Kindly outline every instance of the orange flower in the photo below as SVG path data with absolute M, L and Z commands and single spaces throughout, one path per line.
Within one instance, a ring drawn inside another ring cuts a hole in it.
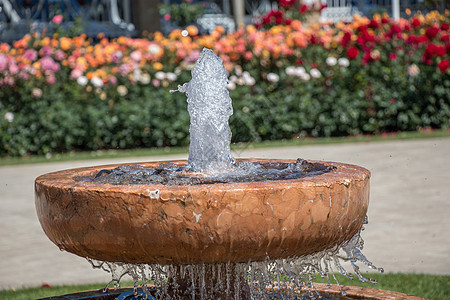
M 9 52 L 10 48 L 10 46 L 9 45 L 5 43 L 1 43 L 0 46 L 0 52 L 5 53 Z
M 186 29 L 188 32 L 190 36 L 194 36 L 198 35 L 199 32 L 196 26 L 190 25 L 191 26 L 187 26 Z
M 66 37 L 62 37 L 60 41 L 60 46 L 62 50 L 66 51 L 70 49 L 72 42 L 72 40 L 71 39 Z
M 252 34 L 250 33 L 254 33 L 258 30 L 254 27 L 256 26 L 250 25 L 249 24 L 246 28 L 247 33 Z
M 50 44 L 50 40 L 49 37 L 44 37 L 41 41 L 41 46 L 48 46 Z
M 163 69 L 163 65 L 159 62 L 155 62 L 153 65 L 153 69 L 154 69 L 158 71 L 162 70 Z
M 216 26 L 215 31 L 219 33 L 220 34 L 226 33 L 225 32 L 225 31 L 224 27 L 219 25 L 220 26 Z

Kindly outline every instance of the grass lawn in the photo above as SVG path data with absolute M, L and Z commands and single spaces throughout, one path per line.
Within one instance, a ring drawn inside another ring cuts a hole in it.
M 240 151 L 248 149 L 276 147 L 314 145 L 344 143 L 374 142 L 415 139 L 450 137 L 450 129 L 432 130 L 412 132 L 401 132 L 389 134 L 374 135 L 366 135 L 343 137 L 317 138 L 301 138 L 289 140 L 265 141 L 257 143 L 240 143 L 231 145 L 231 150 Z M 27 164 L 34 163 L 85 160 L 89 160 L 107 158 L 115 158 L 138 157 L 188 153 L 188 147 L 167 147 L 163 148 L 140 149 L 122 150 L 107 150 L 83 152 L 73 152 L 60 154 L 46 155 L 36 155 L 21 157 L 0 157 L 0 166 L 5 165 Z
M 412 274 L 403 274 L 399 273 L 393 274 L 381 274 L 371 273 L 368 277 L 379 280 L 376 286 L 370 283 L 363 283 L 356 279 L 350 280 L 338 274 L 337 276 L 338 280 L 342 285 L 353 286 L 359 286 L 396 291 L 423 297 L 435 300 L 446 299 L 450 299 L 450 276 Z M 89 284 L 87 285 L 59 286 L 49 287 L 41 287 L 22 289 L 0 291 L 0 299 L 11 300 L 18 300 L 33 299 L 60 295 L 82 291 L 99 289 L 104 288 L 106 284 Z M 133 286 L 132 282 L 123 282 L 121 286 Z M 324 282 L 326 281 L 316 279 L 315 282 Z

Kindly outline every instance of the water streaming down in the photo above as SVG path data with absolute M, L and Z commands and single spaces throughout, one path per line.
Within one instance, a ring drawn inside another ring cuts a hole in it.
M 357 262 L 362 263 L 370 269 L 383 272 L 382 268 L 375 267 L 361 252 L 364 243 L 359 232 L 350 240 L 333 248 L 306 256 L 287 259 L 271 260 L 268 256 L 265 261 L 250 261 L 246 263 L 226 263 L 189 265 L 129 264 L 97 261 L 87 258 L 94 269 L 102 269 L 112 274 L 112 279 L 106 288 L 112 285 L 117 288 L 125 275 L 129 275 L 133 279 L 135 291 L 141 290 L 157 299 L 180 299 L 178 295 L 174 297 L 168 291 L 174 288 L 173 283 L 182 282 L 187 282 L 190 299 L 259 299 L 264 300 L 287 299 L 291 300 L 304 299 L 346 299 L 343 289 L 340 296 L 316 292 L 313 280 L 318 277 L 327 279 L 328 284 L 337 283 L 341 287 L 334 274 L 339 273 L 350 279 L 354 279 L 353 271 L 359 280 L 376 284 L 375 280 L 365 277 L 361 272 Z M 342 262 L 350 262 L 352 267 L 350 271 L 343 266 Z M 249 295 L 243 294 L 241 288 L 248 288 Z
M 357 263 L 361 263 L 372 269 L 383 271 L 375 266 L 362 254 L 363 242 L 358 232 L 352 239 L 329 249 L 306 256 L 273 260 L 269 257 L 264 261 L 251 261 L 247 262 L 187 265 L 161 265 L 131 264 L 120 262 L 104 262 L 88 259 L 94 268 L 100 268 L 111 273 L 112 277 L 110 284 L 117 286 L 124 275 L 130 275 L 135 282 L 135 289 L 139 288 L 158 299 L 180 299 L 177 290 L 186 291 L 188 299 L 307 299 L 324 296 L 314 291 L 313 280 L 317 275 L 335 283 L 334 273 L 338 272 L 349 278 L 353 278 L 352 271 L 362 281 L 376 282 L 363 276 Z M 293 176 L 312 176 L 333 170 L 302 160 L 287 165 L 267 167 L 248 162 L 236 162 L 232 157 L 230 151 L 231 132 L 227 121 L 232 114 L 231 99 L 226 88 L 227 76 L 221 60 L 209 49 L 204 49 L 192 71 L 192 80 L 178 87 L 178 91 L 187 93 L 189 113 L 191 117 L 189 158 L 187 166 L 166 165 L 149 170 L 138 166 L 121 168 L 117 170 L 102 170 L 89 178 L 76 179 L 117 184 L 146 184 L 140 179 L 144 178 L 152 183 L 175 184 L 196 184 L 222 182 L 229 182 L 230 178 L 239 181 L 256 180 L 247 178 L 248 173 L 261 175 L 263 180 L 289 179 Z M 132 177 L 138 173 L 143 176 L 127 181 L 118 178 L 128 168 Z M 190 172 L 208 174 L 191 181 L 193 176 L 183 176 Z M 341 262 L 350 262 L 351 271 L 346 270 Z M 281 169 L 289 171 L 280 178 Z M 160 170 L 166 173 L 166 179 L 162 179 Z

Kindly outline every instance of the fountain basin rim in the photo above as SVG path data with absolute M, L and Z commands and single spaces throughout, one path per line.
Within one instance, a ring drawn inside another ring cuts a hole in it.
M 107 168 L 116 168 L 119 164 L 65 170 L 41 175 L 35 180 L 36 209 L 39 220 L 46 234 L 59 248 L 81 256 L 103 261 L 154 264 L 187 264 L 262 261 L 269 257 L 273 259 L 298 257 L 334 248 L 351 239 L 362 227 L 368 208 L 370 171 L 358 166 L 340 163 L 316 161 L 336 168 L 329 172 L 304 178 L 270 181 L 223 183 L 182 186 L 176 185 L 120 185 L 75 181 L 74 176 L 87 174 Z M 141 165 L 156 165 L 162 162 L 148 162 Z M 274 161 L 265 159 L 251 159 L 255 161 Z M 292 162 L 296 160 L 276 160 L 282 162 Z M 171 161 L 175 163 L 185 163 L 185 161 Z
M 137 189 L 145 187 L 146 188 L 150 187 L 158 189 L 185 189 L 185 185 L 171 185 L 155 183 L 141 184 L 119 184 L 103 183 L 75 180 L 73 177 L 95 175 L 96 172 L 104 169 L 108 170 L 123 166 L 139 165 L 145 167 L 153 167 L 157 165 L 166 163 L 183 164 L 187 164 L 187 160 L 168 160 L 166 161 L 138 162 L 132 163 L 109 164 L 75 168 L 57 171 L 44 174 L 37 177 L 35 182 L 41 184 L 48 182 L 53 186 L 65 187 L 70 186 L 82 186 L 86 188 L 95 187 L 98 191 L 120 189 L 134 187 Z M 197 186 L 202 189 L 213 187 L 217 187 L 233 185 L 233 189 L 239 189 L 242 185 L 247 189 L 252 187 L 257 188 L 273 184 L 288 184 L 294 182 L 304 181 L 307 185 L 312 184 L 316 184 L 322 181 L 326 181 L 327 177 L 332 176 L 337 173 L 342 175 L 349 172 L 355 172 L 361 174 L 361 177 L 371 177 L 371 172 L 365 168 L 355 165 L 337 162 L 314 160 L 308 160 L 309 163 L 318 163 L 322 164 L 326 167 L 338 167 L 338 169 L 329 171 L 316 175 L 308 175 L 302 178 L 290 179 L 270 180 L 218 183 L 211 183 L 189 185 L 190 189 Z M 295 161 L 294 159 L 274 159 L 250 158 L 248 159 L 238 159 L 235 161 L 266 162 L 272 162 L 291 163 Z M 205 177 L 204 173 L 196 173 L 192 172 L 192 176 Z M 341 182 L 346 183 L 346 180 L 343 175 Z

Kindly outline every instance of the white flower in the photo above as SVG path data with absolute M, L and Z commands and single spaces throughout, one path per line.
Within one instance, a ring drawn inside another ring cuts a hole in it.
M 235 83 L 238 81 L 238 77 L 234 75 L 233 75 L 229 77 L 229 81 Z
M 243 77 L 239 77 L 236 83 L 239 85 L 245 85 L 245 79 Z
M 310 74 L 312 78 L 320 78 L 321 76 L 321 74 L 319 70 L 315 68 L 313 68 L 310 70 Z
M 149 52 L 154 55 L 160 52 L 161 48 L 156 44 L 151 44 L 150 46 L 149 44 L 148 51 Z
M 177 75 L 175 73 L 169 72 L 165 75 L 167 79 L 167 80 L 172 81 L 172 82 L 176 80 L 177 79 Z
M 161 71 L 159 71 L 155 73 L 155 78 L 159 80 L 164 80 L 166 78 L 166 74 L 163 72 Z
M 250 86 L 251 86 L 255 85 L 256 81 L 250 74 L 249 72 L 245 71 L 242 73 L 242 77 L 245 85 Z
M 338 61 L 339 66 L 344 67 L 348 67 L 350 63 L 348 59 L 344 57 L 343 58 L 339 58 Z
M 244 84 L 248 86 L 251 86 L 255 85 L 256 81 L 253 77 L 249 76 L 245 76 L 247 77 L 243 77 L 244 81 Z
M 311 77 L 308 73 L 304 72 L 306 73 L 301 74 L 299 77 L 304 81 L 309 81 Z
M 414 77 L 418 75 L 419 75 L 420 71 L 419 67 L 415 64 L 413 64 L 409 66 L 407 71 L 408 71 L 409 76 Z
M 94 87 L 99 88 L 103 87 L 103 82 L 101 78 L 95 76 L 91 78 L 91 82 Z
M 10 123 L 14 121 L 14 114 L 11 112 L 6 112 L 4 116 L 4 119 L 8 122 Z
M 38 88 L 34 88 L 32 91 L 32 96 L 35 98 L 40 98 L 42 95 L 42 90 Z
M 306 71 L 304 67 L 300 66 L 298 67 L 296 67 L 295 70 L 295 76 L 300 77 L 304 74 L 306 73 Z
M 241 66 L 240 65 L 236 65 L 234 70 L 237 76 L 241 76 L 243 71 Z
M 227 87 L 229 90 L 234 90 L 236 88 L 236 84 L 234 82 L 230 81 L 229 80 Z
M 247 78 L 251 77 L 250 73 L 248 71 L 244 71 L 242 74 L 242 77 Z
M 268 74 L 267 75 L 267 80 L 271 82 L 278 82 L 279 80 L 279 75 L 278 75 L 274 73 L 270 73 Z
M 128 91 L 127 87 L 123 85 L 119 85 L 117 88 L 117 91 L 119 95 L 123 97 L 123 96 L 127 95 Z
M 335 66 L 337 63 L 337 59 L 334 57 L 327 57 L 326 62 L 327 65 L 330 66 Z
M 88 83 L 88 78 L 85 76 L 81 76 L 77 78 L 77 83 L 82 86 L 86 86 Z
M 296 74 L 296 68 L 293 66 L 288 66 L 285 71 L 287 75 L 291 76 L 295 76 Z
M 149 84 L 151 80 L 151 78 L 149 74 L 147 73 L 142 73 L 140 77 L 140 82 L 143 84 Z
M 133 81 L 140 81 L 141 79 L 142 72 L 141 71 L 138 67 L 137 70 L 136 68 L 133 72 L 133 76 L 132 77 Z

